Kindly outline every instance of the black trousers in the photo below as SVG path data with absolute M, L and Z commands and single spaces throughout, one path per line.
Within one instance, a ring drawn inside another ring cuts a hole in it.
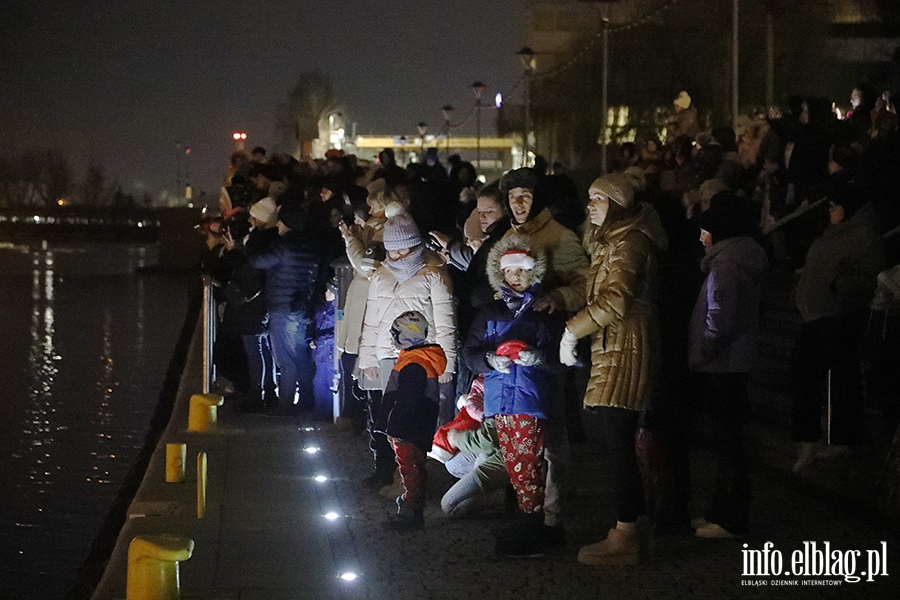
M 591 408 L 590 412 L 598 418 L 603 442 L 613 474 L 613 496 L 616 520 L 627 523 L 635 522 L 639 516 L 647 513 L 642 479 L 637 460 L 635 438 L 640 418 L 642 412 L 623 408 L 602 406 Z
M 844 445 L 858 445 L 864 443 L 863 402 L 860 347 L 866 319 L 865 313 L 850 313 L 833 317 L 820 319 L 803 324 L 794 353 L 791 376 L 792 394 L 792 433 L 794 440 L 802 442 L 816 442 L 822 437 L 822 405 L 828 405 L 829 414 L 826 418 L 826 435 L 828 443 Z M 830 387 L 830 403 L 827 401 Z
M 704 516 L 708 522 L 717 524 L 734 534 L 746 534 L 749 530 L 749 518 L 751 495 L 748 460 L 744 440 L 744 425 L 749 414 L 749 403 L 747 392 L 749 377 L 747 373 L 704 373 L 700 375 L 703 404 L 702 409 L 710 418 L 710 443 L 717 460 L 715 489 L 711 503 Z

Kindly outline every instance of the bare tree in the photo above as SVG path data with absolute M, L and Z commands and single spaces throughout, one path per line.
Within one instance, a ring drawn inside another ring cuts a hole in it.
M 106 177 L 105 170 L 102 165 L 93 164 L 88 167 L 86 176 L 82 186 L 81 194 L 83 204 L 91 206 L 100 206 L 105 203 L 104 192 Z
M 319 137 L 318 125 L 320 117 L 327 111 L 335 106 L 333 85 L 330 77 L 318 70 L 301 73 L 286 102 L 279 106 L 276 130 L 278 135 L 277 150 L 288 152 L 298 158 L 308 158 L 312 142 Z

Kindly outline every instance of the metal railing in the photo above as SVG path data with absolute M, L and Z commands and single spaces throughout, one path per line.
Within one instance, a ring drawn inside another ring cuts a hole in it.
M 216 331 L 216 306 L 212 286 L 212 277 L 205 273 L 202 277 L 203 301 L 203 310 L 202 314 L 203 324 L 202 382 L 202 393 L 207 394 L 211 392 L 212 384 L 215 380 L 215 368 L 213 358 L 213 353 Z

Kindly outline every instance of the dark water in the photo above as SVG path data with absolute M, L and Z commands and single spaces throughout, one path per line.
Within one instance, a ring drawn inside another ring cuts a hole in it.
M 198 283 L 185 275 L 134 274 L 134 266 L 154 263 L 156 250 L 152 247 L 105 245 L 56 248 L 37 245 L 32 248 L 0 247 L 0 599 L 51 599 L 65 596 L 144 440 L 187 309 L 189 289 Z

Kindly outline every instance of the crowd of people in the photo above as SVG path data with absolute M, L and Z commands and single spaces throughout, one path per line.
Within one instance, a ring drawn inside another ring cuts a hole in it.
M 778 248 L 763 232 L 804 212 L 782 244 L 802 269 L 794 294 L 802 325 L 792 365 L 794 438 L 798 443 L 797 472 L 866 443 L 862 408 L 877 405 L 890 432 L 900 420 L 893 370 L 899 366 L 900 267 L 891 266 L 883 241 L 900 222 L 900 143 L 894 106 L 861 83 L 853 92 L 853 111 L 840 121 L 821 98 L 796 98 L 787 111 L 749 120 L 739 133 L 727 126 L 705 131 L 686 91 L 677 96 L 666 139 L 623 145 L 611 173 L 592 181 L 584 202 L 573 180 L 538 156 L 533 167 L 513 169 L 494 182 L 482 184 L 473 165 L 451 155 L 449 171 L 432 148 L 418 162 L 400 167 L 388 148 L 370 166 L 338 151 L 308 163 L 258 149 L 234 152 L 220 200 L 221 215 L 206 220 L 207 264 L 215 279 L 221 309 L 214 356 L 220 374 L 230 382 L 234 410 L 328 420 L 352 434 L 368 434 L 374 470 L 361 484 L 374 491 L 398 487 L 396 514 L 384 525 L 399 532 L 424 527 L 428 458 L 442 462 L 459 481 L 442 496 L 441 509 L 452 519 L 515 503 L 517 516 L 497 534 L 497 552 L 506 556 L 538 556 L 564 543 L 564 493 L 572 440 L 583 440 L 585 421 L 597 426 L 612 474 L 615 524 L 599 542 L 581 548 L 577 560 L 588 565 L 636 564 L 646 557 L 653 535 L 693 530 L 701 538 L 738 537 L 750 532 L 750 476 L 743 431 L 750 409 L 747 388 L 757 354 L 763 281 Z M 692 519 L 689 453 L 694 421 L 703 412 L 709 418 L 708 436 L 717 459 L 716 490 L 702 517 Z M 867 398 L 862 398 L 861 364 L 868 364 Z M 828 415 L 824 434 L 820 416 L 827 395 Z

